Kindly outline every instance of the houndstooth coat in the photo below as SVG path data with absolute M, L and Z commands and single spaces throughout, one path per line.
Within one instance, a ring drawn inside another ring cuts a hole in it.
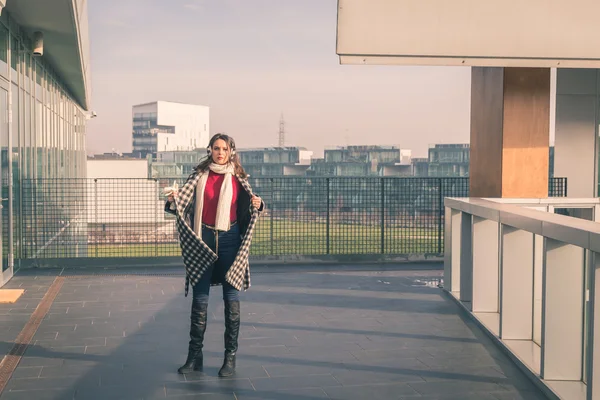
M 187 296 L 190 282 L 194 287 L 206 271 L 217 259 L 217 255 L 209 247 L 194 231 L 192 226 L 193 220 L 192 215 L 195 205 L 195 193 L 198 182 L 201 176 L 201 172 L 194 172 L 188 178 L 185 184 L 179 189 L 176 204 L 176 211 L 171 213 L 176 214 L 180 246 L 182 250 L 182 256 L 186 271 L 185 296 Z M 249 253 L 254 228 L 260 213 L 264 208 L 264 202 L 259 209 L 250 208 L 250 216 L 245 233 L 242 226 L 242 241 L 235 260 L 225 275 L 225 280 L 238 290 L 247 290 L 250 286 Z M 247 179 L 236 176 L 249 198 L 253 195 L 252 189 Z M 219 285 L 224 283 L 212 280 L 211 285 Z M 166 203 L 165 210 L 168 210 L 170 203 Z

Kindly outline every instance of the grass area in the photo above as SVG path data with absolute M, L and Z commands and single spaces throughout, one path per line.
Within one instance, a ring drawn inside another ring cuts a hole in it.
M 384 231 L 384 248 L 382 253 L 381 236 L 381 226 L 336 223 L 330 225 L 328 238 L 327 225 L 323 223 L 282 220 L 261 219 L 255 229 L 251 254 L 255 256 L 282 255 L 309 255 L 398 254 L 436 254 L 443 251 L 443 244 L 438 237 L 438 227 L 386 227 Z M 181 252 L 178 243 L 155 243 L 129 244 L 90 244 L 87 249 L 87 256 L 84 251 L 76 255 L 73 248 L 50 248 L 41 257 L 55 258 L 72 257 L 145 257 L 179 256 Z

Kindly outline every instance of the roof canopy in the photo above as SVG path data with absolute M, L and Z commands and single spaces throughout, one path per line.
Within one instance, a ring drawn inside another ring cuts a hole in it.
M 0 8 L 5 3 L 5 10 L 9 12 L 11 17 L 32 37 L 34 31 L 41 31 L 44 36 L 44 57 L 55 70 L 63 82 L 75 99 L 83 109 L 88 110 L 90 103 L 89 43 L 88 30 L 87 2 L 82 0 L 0 0 Z
M 377 0 L 338 0 L 337 53 L 342 64 L 454 65 L 504 67 L 533 67 L 600 68 L 600 25 L 597 20 L 600 13 L 600 1 L 595 0 Z

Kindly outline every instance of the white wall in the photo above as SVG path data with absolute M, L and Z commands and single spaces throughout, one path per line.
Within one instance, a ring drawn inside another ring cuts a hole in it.
M 555 177 L 567 177 L 568 197 L 583 198 L 597 197 L 597 142 L 598 124 L 599 74 L 597 69 L 558 69 L 556 76 L 556 108 L 555 131 Z
M 408 149 L 401 149 L 400 152 L 400 164 L 405 165 L 411 165 L 412 163 L 412 150 Z
M 313 151 L 304 150 L 300 150 L 299 153 L 299 163 L 302 164 L 310 164 L 313 156 Z
M 164 219 L 164 200 L 160 195 L 157 181 L 145 179 L 98 179 L 94 181 L 88 181 L 87 199 L 88 223 L 99 224 L 125 224 L 122 229 L 136 230 L 136 224 L 147 224 L 162 223 Z
M 157 123 L 160 125 L 175 126 L 175 135 L 167 134 L 159 134 L 158 139 L 158 151 L 187 151 L 208 146 L 210 128 L 209 115 L 209 107 L 197 105 L 192 105 L 166 102 L 158 101 L 158 118 Z
M 134 160 L 123 159 L 121 160 L 99 160 L 89 159 L 87 162 L 87 176 L 89 179 L 104 178 L 148 178 L 148 163 L 146 159 Z
M 304 176 L 306 172 L 309 167 L 309 165 L 284 165 L 283 168 L 283 175 L 288 176 Z
M 157 221 L 161 223 L 164 219 L 163 204 L 157 182 L 153 180 L 148 180 L 148 165 L 147 160 L 143 160 L 88 160 L 87 165 L 88 172 L 87 197 L 87 223 L 110 224 L 122 224 L 131 225 L 131 229 L 135 229 L 135 224 L 151 224 Z

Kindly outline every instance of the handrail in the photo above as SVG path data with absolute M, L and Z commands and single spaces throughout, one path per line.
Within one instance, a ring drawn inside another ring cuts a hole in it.
M 518 229 L 524 230 L 542 236 L 577 246 L 596 252 L 600 252 L 600 224 L 594 222 L 522 207 L 516 205 L 500 203 L 480 198 L 446 198 L 444 203 L 446 207 L 500 223 Z

